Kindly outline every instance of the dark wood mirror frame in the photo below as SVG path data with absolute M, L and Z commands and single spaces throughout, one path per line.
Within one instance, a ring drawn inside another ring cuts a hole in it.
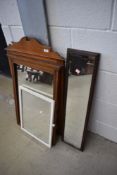
M 51 49 L 51 48 L 41 44 L 36 40 L 31 38 L 23 37 L 19 42 L 15 43 L 13 43 L 7 47 L 7 54 L 9 59 L 9 63 L 13 81 L 13 86 L 15 102 L 16 110 L 16 114 L 17 124 L 20 125 L 20 118 L 19 105 L 18 88 L 18 84 L 17 71 L 16 66 L 19 65 L 23 65 L 39 70 L 49 73 L 54 76 L 53 77 L 53 100 L 55 100 L 54 120 L 55 127 L 53 129 L 52 144 L 53 146 L 56 142 L 57 137 L 57 133 L 61 134 L 61 120 L 62 122 L 64 116 L 63 115 L 62 110 L 63 112 L 63 96 L 64 90 L 63 92 L 64 82 L 64 70 L 65 66 L 64 63 L 64 59 Z
M 66 106 L 67 98 L 68 84 L 69 68 L 69 64 L 71 57 L 75 56 L 80 57 L 78 56 L 82 57 L 89 58 L 91 57 L 95 59 L 95 62 L 93 72 L 91 84 L 90 89 L 89 99 L 88 102 L 86 116 L 84 126 L 83 135 L 81 145 L 81 147 L 76 149 L 80 149 L 82 152 L 84 148 L 84 144 L 86 137 L 87 131 L 87 127 L 89 119 L 91 108 L 92 102 L 94 91 L 96 80 L 98 67 L 99 65 L 100 53 L 96 53 L 87 51 L 79 50 L 68 48 L 67 53 L 66 69 L 65 72 L 65 78 L 64 95 L 64 115 L 65 117 L 63 123 L 64 127 L 63 125 L 63 130 L 62 134 L 63 132 L 62 140 L 66 143 L 76 148 L 75 146 L 69 143 L 64 140 L 65 123 L 66 113 Z

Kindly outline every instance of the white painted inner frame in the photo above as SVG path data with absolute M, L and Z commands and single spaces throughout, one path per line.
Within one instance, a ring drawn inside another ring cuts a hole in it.
M 26 87 L 22 86 L 19 86 L 19 94 L 20 110 L 20 117 L 21 125 L 21 129 L 34 138 L 43 144 L 50 148 L 51 148 L 52 144 L 52 137 L 53 131 L 53 127 L 55 127 L 55 124 L 53 124 L 54 112 L 55 101 L 52 99 L 51 99 L 48 97 L 41 94 L 38 93 L 40 92 L 36 92 L 36 90 L 32 88 L 30 89 Z M 31 133 L 23 127 L 23 113 L 22 106 L 23 108 L 22 104 L 23 105 L 22 91 L 25 91 L 32 95 L 33 95 L 50 103 L 51 103 L 51 113 L 50 120 L 49 135 L 49 139 L 48 143 L 45 142 Z

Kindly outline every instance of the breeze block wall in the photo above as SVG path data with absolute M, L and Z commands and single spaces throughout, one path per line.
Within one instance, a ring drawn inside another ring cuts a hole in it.
M 11 41 L 18 41 L 22 36 L 23 38 L 24 34 L 21 21 L 19 13 L 17 4 L 17 0 L 0 0 L 0 23 L 2 24 L 2 28 L 7 42 L 7 44 L 11 43 Z
M 101 57 L 96 86 L 89 125 L 89 130 L 113 141 L 117 142 L 117 0 L 45 0 L 46 4 L 48 19 L 48 25 L 50 33 L 51 43 L 52 41 L 52 47 L 57 51 L 66 59 L 67 48 L 71 48 L 91 51 L 101 53 Z M 2 24 L 3 30 L 8 44 L 12 41 L 18 41 L 24 34 L 21 22 L 16 0 L 4 0 L 0 2 L 0 21 Z
M 66 59 L 66 52 L 68 47 L 72 48 L 97 52 L 101 53 L 101 57 L 99 69 L 96 86 L 93 102 L 90 120 L 89 125 L 89 130 L 113 141 L 117 142 L 117 1 L 115 0 L 58 0 L 46 0 L 48 16 L 49 25 L 52 43 L 53 48 L 63 55 Z

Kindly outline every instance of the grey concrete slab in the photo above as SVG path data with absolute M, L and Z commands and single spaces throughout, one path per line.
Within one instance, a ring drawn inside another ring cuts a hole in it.
M 111 13 L 112 0 L 104 0 L 100 2 L 97 0 L 93 1 L 93 0 L 71 0 L 62 1 L 64 0 L 46 0 L 48 16 L 49 20 L 49 25 L 59 26 L 68 27 L 74 27 L 100 29 L 108 29 L 110 25 Z
M 16 0 L 12 0 L 8 1 L 10 0 L 6 0 L 4 1 L 0 1 L 0 23 L 3 23 L 1 24 L 5 26 L 14 25 L 22 25 L 18 9 L 17 5 L 17 1 Z
M 48 34 L 47 27 L 45 11 L 44 5 L 44 1 L 42 0 L 34 0 L 36 1 L 28 0 L 17 0 L 22 23 L 25 35 L 29 37 L 32 37 L 37 39 L 44 44 L 49 44 Z
M 106 32 L 102 31 L 98 31 L 83 29 L 73 29 L 71 30 L 72 38 L 72 48 L 83 50 L 94 51 L 92 52 L 97 52 L 101 53 L 100 66 L 99 68 L 102 70 L 117 73 L 116 64 L 117 66 L 117 58 L 116 60 L 117 50 L 116 48 L 117 44 L 117 37 L 116 32 L 110 32 L 112 31 Z
M 67 57 L 67 48 L 71 48 L 71 34 L 70 29 L 65 28 L 53 27 L 49 27 L 50 32 L 50 36 L 51 40 L 52 48 L 56 51 L 62 56 L 65 58 Z
M 11 112 L 6 101 L 1 101 L 1 104 L 6 102 L 6 105 L 2 105 L 2 111 L 0 106 L 0 127 L 3 124 L 2 130 L 5 130 L 0 136 L 0 175 L 4 174 L 7 175 L 18 175 L 22 174 L 29 175 L 60 175 L 58 174 L 65 175 L 85 175 L 83 174 L 92 175 L 99 175 L 97 174 L 106 175 L 111 175 L 109 174 L 116 175 L 117 173 L 117 144 L 111 142 L 101 137 L 91 133 L 88 133 L 84 152 L 81 152 L 64 143 L 59 140 L 57 144 L 51 149 L 49 149 L 40 143 L 37 142 L 33 139 L 20 130 L 19 126 L 16 123 L 15 117 L 15 113 L 14 108 L 12 112 Z M 5 90 L 10 92 L 12 88 L 11 80 L 0 76 L 0 81 L 1 83 L 3 79 L 4 84 L 0 83 L 0 91 L 2 88 L 3 85 Z M 9 111 L 8 115 L 5 114 Z M 7 133 L 6 131 L 7 127 Z
M 109 103 L 110 105 L 112 104 L 117 106 L 117 74 L 111 73 L 112 72 L 99 71 L 98 74 L 96 85 L 95 93 L 95 97 L 105 102 L 105 103 Z
M 115 0 L 114 13 L 113 17 L 114 17 L 112 25 L 112 29 L 116 31 L 117 31 L 117 0 Z

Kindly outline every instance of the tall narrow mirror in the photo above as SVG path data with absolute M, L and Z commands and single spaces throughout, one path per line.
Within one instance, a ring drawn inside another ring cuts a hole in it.
M 68 49 L 68 54 L 66 66 L 66 90 L 66 115 L 65 120 L 64 137 L 64 141 L 76 147 L 76 148 L 83 149 L 83 143 L 86 132 L 87 121 L 88 121 L 91 105 L 96 76 L 99 58 L 99 54 L 85 51 L 76 50 L 72 49 Z

